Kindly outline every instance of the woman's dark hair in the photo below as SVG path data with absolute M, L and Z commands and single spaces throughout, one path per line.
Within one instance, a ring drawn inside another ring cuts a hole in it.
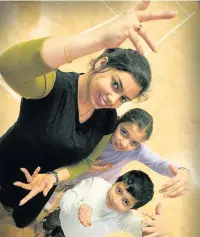
M 152 181 L 149 176 L 145 173 L 141 171 L 137 170 L 132 170 L 117 178 L 119 179 L 115 182 L 123 182 L 126 186 L 126 190 L 137 200 L 138 200 L 134 206 L 133 205 L 132 209 L 136 209 L 141 207 L 148 203 L 153 197 L 154 193 L 154 186 Z
M 142 109 L 138 108 L 135 108 L 130 110 L 121 116 L 122 117 L 118 119 L 117 124 L 118 126 L 121 122 L 122 123 L 130 122 L 138 126 L 138 128 L 144 131 L 145 131 L 146 136 L 146 139 L 149 139 L 152 133 L 153 129 L 153 119 L 151 115 L 146 111 Z
M 108 61 L 104 68 L 104 69 L 109 68 L 115 68 L 129 73 L 135 77 L 136 81 L 138 84 L 142 89 L 138 96 L 138 97 L 145 96 L 145 92 L 149 89 L 151 82 L 151 69 L 148 60 L 143 56 L 138 54 L 137 51 L 130 49 L 115 48 L 111 49 L 108 49 L 104 51 L 101 55 L 94 60 L 92 60 L 90 64 L 93 70 L 97 61 L 103 57 L 108 57 Z

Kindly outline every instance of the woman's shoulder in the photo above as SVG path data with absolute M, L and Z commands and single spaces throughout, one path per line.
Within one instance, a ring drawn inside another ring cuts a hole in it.
M 52 90 L 50 94 L 51 95 L 61 95 L 61 93 L 70 94 L 70 95 L 76 93 L 76 92 L 78 85 L 78 79 L 80 74 L 75 72 L 65 72 L 58 69 L 54 72 L 56 72 L 56 78 L 53 89 Z
M 73 85 L 73 84 L 77 82 L 80 75 L 80 73 L 74 72 L 65 72 L 58 69 L 56 71 L 56 82 L 58 82 L 62 84 L 63 83 L 68 83 Z

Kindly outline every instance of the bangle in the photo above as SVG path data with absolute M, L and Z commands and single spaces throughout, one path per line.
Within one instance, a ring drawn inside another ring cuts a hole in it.
M 67 34 L 65 34 L 64 39 L 64 52 L 65 62 L 69 64 L 73 61 L 69 59 L 68 51 L 67 42 Z
M 51 174 L 52 175 L 56 178 L 56 183 L 55 181 L 54 185 L 58 185 L 59 181 L 60 182 L 57 172 L 53 171 L 51 172 L 47 172 L 47 174 Z

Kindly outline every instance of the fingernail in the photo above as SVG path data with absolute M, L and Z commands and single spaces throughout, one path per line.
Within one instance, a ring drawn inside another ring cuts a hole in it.
M 178 13 L 177 9 L 176 11 L 172 11 L 172 14 L 177 14 Z

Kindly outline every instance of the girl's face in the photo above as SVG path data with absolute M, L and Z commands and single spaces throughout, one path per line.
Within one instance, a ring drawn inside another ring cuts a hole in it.
M 112 136 L 111 140 L 113 148 L 117 151 L 121 151 L 125 152 L 133 150 L 141 143 L 143 143 L 146 139 L 146 134 L 144 130 L 139 128 L 138 127 L 136 124 L 130 122 L 126 122 L 124 123 L 120 123 L 117 127 L 115 131 Z
M 133 100 L 140 93 L 142 89 L 138 84 L 135 79 L 132 75 L 126 72 L 115 69 L 111 69 L 101 73 L 97 73 L 91 76 L 91 78 L 88 83 L 88 99 L 90 102 L 94 109 L 111 108 L 117 108 L 121 106 L 125 102 Z

